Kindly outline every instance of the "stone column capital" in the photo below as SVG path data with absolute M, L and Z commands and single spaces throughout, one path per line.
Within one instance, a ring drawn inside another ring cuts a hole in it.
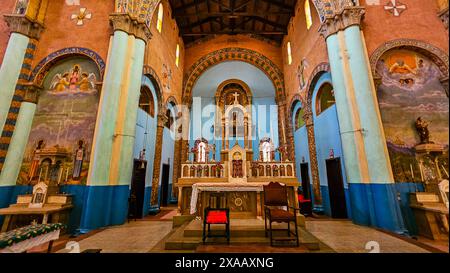
M 4 19 L 9 28 L 12 33 L 19 33 L 24 35 L 30 38 L 37 39 L 37 41 L 40 37 L 40 35 L 44 28 L 44 26 L 38 23 L 31 20 L 23 15 L 10 14 L 6 14 L 5 16 L 4 14 Z
M 360 26 L 365 13 L 365 8 L 361 6 L 349 6 L 344 8 L 338 12 L 330 16 L 326 16 L 325 19 L 320 28 L 319 31 L 324 37 L 326 40 L 330 36 L 351 26 L 356 25 Z
M 148 26 L 144 23 L 139 21 L 135 18 L 131 17 L 129 14 L 119 13 L 110 14 L 109 19 L 114 31 L 119 30 L 123 31 L 140 39 L 147 43 L 151 39 L 152 35 L 150 30 Z
M 157 127 L 164 127 L 166 123 L 168 120 L 168 118 L 166 114 L 164 113 L 159 113 L 157 117 Z
M 27 102 L 35 104 L 39 103 L 38 102 L 39 96 L 42 89 L 43 88 L 33 83 L 26 83 L 25 85 L 24 83 L 25 89 L 25 94 L 23 98 L 23 102 Z

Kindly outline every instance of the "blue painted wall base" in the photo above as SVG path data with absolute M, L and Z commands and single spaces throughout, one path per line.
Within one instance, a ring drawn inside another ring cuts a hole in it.
M 79 232 L 81 233 L 85 233 L 101 227 L 123 224 L 127 220 L 128 209 L 129 185 L 123 185 L 121 186 L 86 186 L 83 208 Z
M 397 192 L 395 184 L 375 184 L 349 183 L 349 192 L 353 222 L 357 224 L 376 227 L 388 230 L 400 234 L 407 234 L 397 197 Z

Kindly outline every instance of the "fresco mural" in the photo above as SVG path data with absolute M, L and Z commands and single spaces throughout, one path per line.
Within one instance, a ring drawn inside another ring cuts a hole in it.
M 71 58 L 57 64 L 50 70 L 43 82 L 43 89 L 40 94 L 34 119 L 20 174 L 17 183 L 22 184 L 34 184 L 42 181 L 46 182 L 50 181 L 59 184 L 86 184 L 90 153 L 95 126 L 99 97 L 99 93 L 95 84 L 100 77 L 97 66 L 93 61 L 83 58 Z
M 423 181 L 424 170 L 417 160 L 415 147 L 422 142 L 415 122 L 419 119 L 428 126 L 430 142 L 442 146 L 442 154 L 436 162 L 429 162 L 424 164 L 436 164 L 440 171 L 448 173 L 448 141 L 449 101 L 444 88 L 439 81 L 440 72 L 437 66 L 426 57 L 410 50 L 398 50 L 389 51 L 383 55 L 377 65 L 377 71 L 382 78 L 382 83 L 378 89 L 378 99 L 395 181 L 404 182 Z

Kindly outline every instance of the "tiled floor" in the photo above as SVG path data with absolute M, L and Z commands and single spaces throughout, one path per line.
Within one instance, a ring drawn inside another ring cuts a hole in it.
M 170 233 L 176 231 L 172 229 L 172 223 L 169 218 L 170 213 L 164 211 L 155 216 L 150 216 L 138 221 L 131 221 L 123 225 L 111 227 L 102 230 L 98 230 L 74 239 L 80 244 L 80 251 L 87 249 L 102 249 L 101 253 L 136 253 L 153 252 L 164 249 L 164 243 L 163 239 L 168 237 Z M 378 243 L 380 248 L 380 253 L 425 253 L 430 252 L 430 248 L 422 247 L 411 239 L 406 239 L 383 232 L 372 228 L 355 225 L 350 221 L 319 219 L 321 220 L 306 220 L 306 228 L 325 245 L 328 246 L 338 253 L 367 253 L 366 244 L 372 241 Z M 242 246 L 226 246 L 214 245 L 198 248 L 197 252 L 249 252 L 243 251 Z M 266 252 L 278 251 L 276 250 L 268 249 L 268 246 L 260 245 L 248 246 L 248 250 Z M 60 246 L 54 250 L 60 252 L 66 252 L 62 248 L 70 238 L 66 238 L 64 242 L 60 241 Z M 308 252 L 308 249 L 298 248 L 299 252 Z M 291 252 L 292 250 L 283 250 L 281 248 L 279 252 Z M 47 248 L 43 247 L 44 252 Z
M 78 242 L 80 246 L 80 251 L 83 251 L 87 249 L 102 249 L 101 253 L 144 253 L 148 252 L 164 237 L 172 230 L 172 223 L 168 221 L 130 221 L 132 222 L 119 226 L 111 227 L 104 230 Z M 62 250 L 58 252 L 65 252 Z
M 355 225 L 350 221 L 328 221 L 324 220 L 318 221 L 310 221 L 306 220 L 306 229 L 309 231 L 319 239 L 339 253 L 368 253 L 370 248 L 366 249 L 366 244 L 373 245 L 379 244 L 380 253 L 427 253 L 430 252 L 418 246 L 380 231 L 367 227 Z

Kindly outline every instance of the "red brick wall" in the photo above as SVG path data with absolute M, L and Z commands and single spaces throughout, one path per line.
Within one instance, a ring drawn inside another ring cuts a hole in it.
M 51 53 L 63 48 L 70 47 L 82 47 L 87 48 L 99 54 L 106 62 L 111 32 L 111 28 L 109 24 L 109 14 L 113 12 L 114 8 L 114 1 L 83 0 L 80 6 L 69 6 L 65 4 L 65 0 L 52 0 L 48 7 L 45 22 L 45 29 L 42 34 L 38 46 L 33 67 L 44 58 Z M 92 13 L 92 19 L 88 20 L 84 20 L 84 25 L 80 26 L 76 26 L 76 21 L 70 19 L 72 14 L 78 14 L 80 7 L 87 7 L 87 11 Z
M 1 0 L 0 9 L 0 60 L 0 64 L 2 63 L 4 54 L 8 43 L 9 37 L 10 36 L 9 29 L 6 24 L 6 23 L 3 19 L 3 15 L 12 13 L 15 4 L 15 0 Z
M 162 32 L 160 34 L 156 28 L 158 8 L 155 10 L 151 27 L 151 31 L 153 35 L 147 46 L 145 63 L 154 69 L 163 85 L 169 83 L 170 89 L 163 87 L 164 103 L 168 97 L 173 96 L 175 97 L 178 103 L 181 103 L 181 98 L 184 62 L 184 47 L 182 39 L 179 36 L 179 31 L 175 20 L 172 19 L 170 6 L 168 5 L 167 1 L 163 1 L 164 12 L 162 28 Z M 176 48 L 177 42 L 180 46 L 180 61 L 178 67 L 176 66 L 175 61 Z M 169 67 L 172 73 L 172 79 L 165 77 L 164 72 L 166 71 L 163 66 L 164 64 Z
M 262 54 L 268 58 L 272 61 L 282 70 L 283 68 L 283 63 L 280 48 L 279 46 L 272 44 L 253 38 L 243 35 L 237 35 L 233 36 L 227 35 L 221 35 L 212 39 L 193 45 L 186 49 L 185 60 L 185 71 L 187 72 L 192 65 L 198 60 L 209 53 L 218 50 L 225 48 L 232 47 L 236 47 L 250 49 Z
M 416 39 L 424 41 L 437 47 L 448 53 L 449 48 L 448 43 L 448 35 L 443 24 L 437 15 L 439 9 L 437 1 L 409 0 L 403 0 L 402 2 L 407 5 L 407 10 L 402 13 L 398 18 L 394 16 L 390 13 L 384 10 L 384 0 L 380 6 L 366 6 L 366 14 L 363 23 L 363 28 L 369 55 L 386 41 L 403 38 Z

